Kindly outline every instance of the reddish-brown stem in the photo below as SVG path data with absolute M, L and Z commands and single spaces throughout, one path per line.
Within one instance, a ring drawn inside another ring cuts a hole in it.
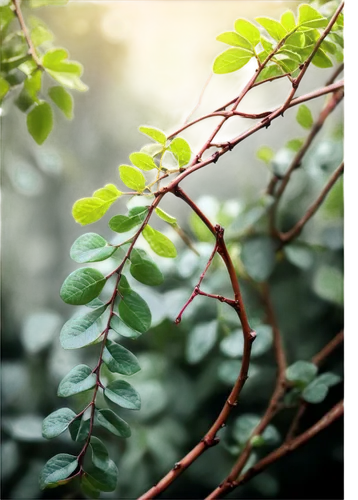
M 29 53 L 39 69 L 43 68 L 42 64 L 37 54 L 28 30 L 20 7 L 19 0 L 12 0 L 14 7 L 14 11 L 18 19 L 21 29 L 24 33 L 25 39 L 29 49 Z
M 181 310 L 177 317 L 175 321 L 176 324 L 180 323 L 181 321 L 182 316 L 185 310 L 195 297 L 200 294 L 200 287 L 203 280 L 215 256 L 217 252 L 218 247 L 217 242 L 216 242 L 213 250 L 210 256 L 205 268 L 202 273 L 197 284 L 194 289 L 190 297 Z
M 315 201 L 308 209 L 302 218 L 288 231 L 284 233 L 279 233 L 279 237 L 282 243 L 286 244 L 299 235 L 307 222 L 311 219 L 323 202 L 329 192 L 334 185 L 337 181 L 343 172 L 344 168 L 344 163 L 342 162 L 340 166 L 336 169 L 329 179 L 327 183 Z

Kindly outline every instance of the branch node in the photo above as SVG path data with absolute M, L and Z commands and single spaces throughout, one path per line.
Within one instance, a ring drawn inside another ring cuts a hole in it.
M 238 403 L 236 402 L 238 401 L 231 402 L 228 398 L 227 403 L 230 407 L 236 407 Z
M 226 148 L 227 147 L 229 151 L 232 151 L 233 148 L 233 144 L 232 143 L 228 141 L 226 144 Z
M 251 342 L 253 342 L 256 338 L 257 337 L 257 333 L 253 330 L 249 332 L 249 337 Z
M 262 121 L 263 126 L 265 126 L 266 130 L 271 124 L 271 119 L 268 117 L 267 117 Z
M 177 470 L 181 468 L 182 466 L 183 465 L 179 462 L 176 462 L 174 465 L 173 470 Z
M 220 438 L 216 437 L 213 438 L 205 437 L 201 440 L 207 448 L 212 447 L 220 443 Z
M 213 155 L 213 160 L 211 161 L 215 164 L 218 161 L 220 154 L 217 150 Z

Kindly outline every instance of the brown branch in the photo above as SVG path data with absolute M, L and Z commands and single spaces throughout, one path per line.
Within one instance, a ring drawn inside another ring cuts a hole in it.
M 268 406 L 261 420 L 252 433 L 237 461 L 226 478 L 205 500 L 209 500 L 220 497 L 225 490 L 241 473 L 250 456 L 252 449 L 252 437 L 261 435 L 269 424 L 277 412 L 279 402 L 284 394 L 286 387 L 285 371 L 287 365 L 286 358 L 282 343 L 281 335 L 278 326 L 276 317 L 271 299 L 269 287 L 266 282 L 262 287 L 262 299 L 265 307 L 268 323 L 272 326 L 274 342 L 274 350 L 278 371 L 274 391 L 272 395 Z
M 238 486 L 245 483 L 275 462 L 289 453 L 290 453 L 306 443 L 320 432 L 325 429 L 335 421 L 342 416 L 344 412 L 343 401 L 340 401 L 315 424 L 299 436 L 283 444 L 277 449 L 259 461 L 245 473 L 230 485 L 226 490 L 227 491 L 232 490 Z
M 331 176 L 329 180 L 315 201 L 308 209 L 302 218 L 294 225 L 292 229 L 284 233 L 279 233 L 279 237 L 282 243 L 286 244 L 301 233 L 302 230 L 305 225 L 313 216 L 317 211 L 323 202 L 329 192 L 334 185 L 337 181 L 343 172 L 344 168 L 344 163 L 342 162 L 338 168 L 334 172 Z
M 318 366 L 343 342 L 344 338 L 344 334 L 343 329 L 325 346 L 313 357 L 311 361 Z M 308 404 L 302 399 L 286 436 L 286 441 L 288 441 L 294 437 L 298 428 L 300 421 L 304 414 L 308 406 Z
M 12 0 L 13 5 L 14 7 L 14 11 L 18 19 L 21 29 L 23 32 L 29 49 L 28 52 L 29 53 L 39 69 L 43 69 L 41 61 L 36 52 L 36 50 L 29 33 L 20 7 L 19 0 Z

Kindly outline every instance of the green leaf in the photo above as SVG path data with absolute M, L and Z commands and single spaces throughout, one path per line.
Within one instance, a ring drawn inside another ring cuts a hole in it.
M 289 366 L 286 370 L 286 379 L 290 381 L 295 383 L 295 385 L 301 386 L 305 387 L 314 379 L 317 373 L 318 369 L 316 365 L 310 362 L 300 360 Z
M 60 291 L 60 295 L 63 301 L 66 303 L 74 305 L 83 305 L 98 297 L 106 282 L 106 280 L 102 273 L 95 269 L 91 268 L 82 268 L 73 272 L 67 277 L 62 286 Z
M 233 437 L 240 445 L 244 445 L 250 438 L 256 427 L 260 423 L 261 419 L 258 415 L 250 414 L 244 414 L 237 418 L 234 423 L 233 432 Z M 280 440 L 280 436 L 276 428 L 272 425 L 268 425 L 261 435 L 262 439 L 261 444 L 274 445 L 278 444 Z
M 37 47 L 41 45 L 46 42 L 50 42 L 53 41 L 54 36 L 50 30 L 48 30 L 44 23 L 37 22 L 37 24 L 31 29 L 30 33 L 30 37 L 34 46 Z
M 139 126 L 139 131 L 144 134 L 151 138 L 155 141 L 163 145 L 165 145 L 167 139 L 165 133 L 157 128 L 145 126 Z
M 113 434 L 119 437 L 123 438 L 127 438 L 131 436 L 131 430 L 128 424 L 111 410 L 109 409 L 101 409 L 95 411 L 95 422 L 103 427 Z
M 96 385 L 96 376 L 88 366 L 82 364 L 73 368 L 62 380 L 59 385 L 57 395 L 60 397 L 68 397 L 88 390 L 92 388 Z
M 19 66 L 18 69 L 23 72 L 27 76 L 31 75 L 37 68 L 37 65 L 33 59 L 30 59 L 30 61 L 26 61 Z
M 55 6 L 61 6 L 66 5 L 69 0 L 30 0 L 30 7 L 33 8 L 37 8 L 49 5 Z
M 330 372 L 325 372 L 316 377 L 315 382 L 320 383 L 327 385 L 329 387 L 331 387 L 341 382 L 342 378 L 338 375 L 334 373 Z
M 42 64 L 48 74 L 64 86 L 79 91 L 85 91 L 89 88 L 79 79 L 83 72 L 83 68 L 81 64 L 77 62 L 68 60 L 68 52 L 64 49 L 51 49 L 46 52 L 42 58 Z
M 117 315 L 113 315 L 111 318 L 110 322 L 110 326 L 114 331 L 116 333 L 126 338 L 138 339 L 137 338 L 143 333 L 131 328 L 120 319 Z
M 304 140 L 302 139 L 293 139 L 289 141 L 288 141 L 285 146 L 286 148 L 291 150 L 295 152 L 298 152 L 301 148 L 304 142 Z
M 53 127 L 53 116 L 51 107 L 48 103 L 44 101 L 40 101 L 40 103 L 33 108 L 27 115 L 27 127 L 30 134 L 36 142 L 40 145 L 45 141 L 51 131 Z
M 155 213 L 163 220 L 173 226 L 177 226 L 177 219 L 174 217 L 170 215 L 160 208 L 158 206 L 155 210 Z
M 29 351 L 35 351 L 52 340 L 56 334 L 56 332 L 59 322 L 59 318 L 56 314 L 43 312 L 37 312 L 39 313 L 34 313 L 27 317 L 24 326 L 24 341 L 26 346 Z
M 324 400 L 328 393 L 328 389 L 327 385 L 314 381 L 308 385 L 303 391 L 302 393 L 302 397 L 306 402 L 315 404 L 320 403 Z
M 217 330 L 218 324 L 217 320 L 206 323 L 202 323 L 193 328 L 190 332 L 186 349 L 186 355 L 188 362 L 193 364 L 201 361 L 210 351 L 214 346 L 216 342 L 217 338 Z
M 37 70 L 29 76 L 28 77 L 24 82 L 24 87 L 28 93 L 31 97 L 32 100 L 38 102 L 38 100 L 37 93 L 41 90 L 42 78 L 42 72 L 41 70 Z
M 147 304 L 140 295 L 130 289 L 128 292 L 124 294 L 119 304 L 119 313 L 121 318 L 126 325 L 135 330 L 141 333 L 145 333 L 150 327 L 151 323 L 151 313 L 149 308 Z
M 88 477 L 85 473 L 83 476 L 82 474 L 80 485 L 83 492 L 86 495 L 90 498 L 94 498 L 95 499 L 99 498 L 100 494 L 100 490 L 93 486 Z
M 260 73 L 256 81 L 257 82 L 263 81 L 268 79 L 272 79 L 276 77 L 280 76 L 285 73 L 284 72 L 277 64 L 272 64 L 264 67 Z
M 72 209 L 72 213 L 74 220 L 82 225 L 91 224 L 102 218 L 110 207 L 123 193 L 116 188 L 113 184 L 107 184 L 105 187 L 95 191 L 92 198 L 83 198 L 75 202 Z
M 314 277 L 313 288 L 316 294 L 321 298 L 328 301 L 336 304 L 342 306 L 344 301 L 344 280 L 342 272 L 337 268 L 325 265 L 322 265 L 318 270 Z
M 147 171 L 158 168 L 153 159 L 152 156 L 146 153 L 142 152 L 136 152 L 131 154 L 130 154 L 129 158 L 133 165 L 144 171 Z
M 273 19 L 266 17 L 259 17 L 255 19 L 269 34 L 273 39 L 277 41 L 281 41 L 287 34 L 287 31 L 284 26 L 277 21 Z
M 10 85 L 1 75 L 0 78 L 0 103 L 10 89 Z
M 143 236 L 148 243 L 152 250 L 158 255 L 162 257 L 170 258 L 174 258 L 177 256 L 177 252 L 175 246 L 171 241 L 171 240 L 161 233 L 147 224 L 142 233 Z
M 148 207 L 133 207 L 129 212 L 128 216 L 122 215 L 118 215 L 111 218 L 109 222 L 109 226 L 114 232 L 122 233 L 126 232 L 143 223 L 148 213 Z
M 145 188 L 146 180 L 143 174 L 136 168 L 131 166 L 125 165 L 121 165 L 119 168 L 119 172 L 121 180 L 126 186 L 135 191 L 142 192 Z
M 65 349 L 75 349 L 83 347 L 92 343 L 100 336 L 103 331 L 100 323 L 100 319 L 107 306 L 103 306 L 93 310 L 83 316 L 73 318 L 66 322 L 61 331 L 60 338 L 61 346 Z
M 298 25 L 313 28 L 319 28 L 326 27 L 328 23 L 328 20 L 322 16 L 319 12 L 309 5 L 307 4 L 300 4 L 298 11 L 299 15 L 298 16 Z
M 141 369 L 137 359 L 130 351 L 118 344 L 110 340 L 106 340 L 106 345 L 104 349 L 102 358 L 105 363 L 110 371 L 114 373 L 118 373 L 123 375 L 130 376 L 136 373 Z
M 90 445 L 92 452 L 92 462 L 94 466 L 100 469 L 105 470 L 109 467 L 109 455 L 107 450 L 105 446 L 101 440 L 94 436 L 91 436 L 90 441 Z
M 71 422 L 76 416 L 75 412 L 68 408 L 62 408 L 53 412 L 44 419 L 42 426 L 42 436 L 47 439 L 50 439 L 58 436 L 64 432 L 68 427 Z
M 263 355 L 271 348 L 273 340 L 272 329 L 269 325 L 262 324 L 262 325 L 257 326 L 255 330 L 257 335 L 255 341 L 252 346 L 251 356 L 253 359 Z M 243 334 L 242 329 L 236 329 L 221 341 L 220 345 L 220 349 L 226 356 L 234 358 L 242 357 L 244 345 Z
M 291 10 L 287 10 L 289 11 L 284 12 L 281 17 L 280 22 L 282 25 L 288 32 L 295 29 L 296 26 L 295 17 L 292 11 Z
M 116 489 L 117 485 L 118 469 L 114 462 L 109 458 L 106 469 L 101 469 L 92 465 L 85 467 L 85 471 L 88 475 L 87 474 L 87 478 L 91 485 L 97 490 L 108 492 L 114 491 Z
M 48 93 L 50 97 L 57 106 L 70 121 L 73 117 L 73 99 L 70 93 L 66 91 L 63 87 L 59 86 L 54 86 L 49 88 Z
M 293 264 L 302 269 L 309 269 L 312 265 L 314 260 L 313 258 L 313 254 L 310 248 L 303 244 L 296 242 L 297 243 L 292 243 L 284 248 L 284 252 L 288 260 Z
M 216 58 L 213 65 L 213 69 L 214 73 L 219 74 L 224 74 L 236 71 L 243 67 L 249 62 L 253 55 L 251 52 L 243 48 L 230 48 L 225 51 L 218 56 Z
M 328 68 L 333 66 L 333 64 L 331 60 L 324 51 L 323 51 L 320 47 L 315 54 L 312 60 L 312 64 L 320 68 Z
M 45 465 L 41 472 L 39 481 L 41 489 L 50 488 L 57 486 L 59 482 L 69 477 L 76 469 L 78 465 L 77 457 L 67 454 L 61 453 L 51 458 Z
M 139 410 L 141 406 L 141 402 L 140 397 L 137 391 L 127 382 L 123 380 L 115 380 L 108 385 L 104 390 L 104 395 L 113 402 L 119 406 L 126 409 Z
M 247 272 L 251 278 L 258 282 L 262 282 L 268 279 L 274 269 L 276 261 L 276 256 L 275 252 L 276 248 L 275 242 L 272 238 L 265 236 L 254 236 L 243 241 L 241 252 L 241 260 L 245 267 Z
M 240 35 L 246 39 L 255 47 L 260 41 L 260 32 L 258 28 L 250 22 L 245 19 L 237 19 L 235 22 L 235 29 L 239 35 Z
M 307 129 L 311 128 L 313 124 L 313 119 L 312 114 L 310 110 L 306 105 L 302 104 L 303 105 L 300 105 L 297 112 L 296 117 L 297 122 L 303 127 Z
M 157 286 L 163 283 L 164 279 L 162 274 L 159 268 L 151 258 L 144 250 L 140 249 L 134 249 L 131 254 L 131 261 L 130 272 L 132 276 L 140 282 L 147 285 L 152 286 Z
M 169 149 L 172 153 L 178 162 L 180 168 L 189 163 L 191 156 L 191 150 L 189 145 L 186 140 L 180 137 L 177 137 L 172 140 L 170 144 Z
M 78 263 L 94 262 L 106 260 L 108 258 L 116 251 L 116 247 L 108 245 L 107 241 L 99 235 L 95 233 L 86 233 L 75 240 L 71 248 L 70 253 L 71 258 Z
M 78 442 L 83 442 L 87 440 L 89 433 L 91 424 L 90 422 L 90 418 L 84 419 L 83 416 L 79 416 L 70 424 L 69 429 L 70 434 L 73 441 Z
M 241 47 L 246 49 L 252 52 L 252 45 L 247 39 L 235 32 L 224 32 L 216 37 L 216 40 L 220 41 L 229 45 L 236 47 Z
M 274 152 L 271 147 L 265 146 L 261 146 L 258 150 L 256 154 L 256 155 L 259 159 L 263 161 L 267 164 L 269 164 L 274 156 Z

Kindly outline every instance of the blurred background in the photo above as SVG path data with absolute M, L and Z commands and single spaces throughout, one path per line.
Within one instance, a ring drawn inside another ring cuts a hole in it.
M 68 48 L 70 57 L 81 62 L 85 68 L 83 79 L 90 91 L 74 95 L 76 117 L 69 123 L 57 112 L 53 131 L 43 146 L 37 146 L 27 132 L 23 113 L 9 103 L 3 108 L 2 129 L 2 470 L 3 498 L 23 499 L 52 498 L 82 498 L 75 485 L 39 492 L 38 475 L 45 462 L 56 453 L 79 451 L 67 432 L 50 442 L 41 437 L 42 419 L 61 405 L 80 410 L 88 399 L 87 394 L 64 401 L 55 396 L 59 381 L 78 363 L 94 364 L 99 349 L 95 346 L 78 351 L 64 351 L 59 344 L 59 330 L 75 311 L 58 297 L 64 278 L 77 267 L 68 255 L 74 239 L 90 230 L 109 238 L 106 218 L 85 229 L 74 223 L 70 212 L 74 202 L 110 182 L 121 188 L 117 167 L 148 141 L 137 131 L 139 125 L 153 125 L 169 133 L 180 127 L 195 108 L 194 117 L 210 112 L 237 95 L 255 68 L 249 64 L 237 73 L 211 76 L 212 61 L 226 47 L 215 39 L 218 34 L 232 30 L 237 17 L 269 16 L 277 19 L 288 7 L 294 11 L 300 2 L 258 1 L 78 1 L 70 1 L 67 6 L 24 10 L 25 18 L 33 14 L 44 20 L 55 35 L 55 46 Z M 117 492 L 102 494 L 107 498 L 135 498 L 151 486 L 203 436 L 217 415 L 238 373 L 241 347 L 231 336 L 238 329 L 229 310 L 198 297 L 187 311 L 180 326 L 172 323 L 194 287 L 212 249 L 212 242 L 182 202 L 167 196 L 161 206 L 176 217 L 201 253 L 199 258 L 169 232 L 179 249 L 179 257 L 172 262 L 158 258 L 167 280 L 158 288 L 137 287 L 152 309 L 153 328 L 139 339 L 124 344 L 137 355 L 143 370 L 130 379 L 144 401 L 141 412 L 120 412 L 132 427 L 133 435 L 128 441 L 104 438 L 120 471 Z M 304 251 L 280 255 L 270 279 L 273 299 L 289 362 L 312 357 L 343 327 L 343 186 L 341 181 L 299 238 Z M 269 145 L 275 152 L 275 169 L 286 169 L 294 154 L 286 147 L 288 140 L 305 137 L 308 133 L 297 124 L 295 107 L 267 128 L 253 135 L 215 164 L 192 175 L 182 186 L 207 212 L 213 221 L 225 225 L 237 267 L 241 270 L 240 255 L 241 235 L 254 223 L 252 210 L 264 204 L 263 194 L 270 178 L 270 168 L 255 155 L 260 146 Z M 343 498 L 343 469 L 342 422 L 337 422 L 305 447 L 281 461 L 230 496 L 234 498 Z M 237 455 L 239 443 L 234 441 L 239 414 L 262 415 L 274 386 L 275 366 L 271 347 L 273 334 L 266 330 L 263 343 L 254 357 L 248 382 L 241 396 L 239 411 L 231 417 L 229 429 L 221 434 L 222 443 L 202 456 L 166 493 L 164 498 L 204 498 L 226 475 Z M 288 229 L 305 211 L 343 157 L 342 106 L 330 116 L 285 195 L 279 217 L 283 229 Z M 288 82 L 281 80 L 255 88 L 243 101 L 241 110 L 253 113 L 275 109 L 290 91 Z M 244 276 L 242 286 L 250 321 L 265 331 L 265 315 L 255 286 Z M 200 148 L 217 122 L 211 118 L 182 133 L 194 152 Z M 205 291 L 230 293 L 225 269 L 216 260 L 205 282 Z M 311 425 L 341 397 L 343 388 L 341 384 L 331 389 L 327 400 L 309 410 L 303 425 Z M 300 88 L 299 95 L 318 88 L 328 80 L 333 70 L 312 68 Z M 246 120 L 236 119 L 221 131 L 219 140 L 228 140 L 247 128 Z M 278 444 L 294 412 L 288 409 L 274 422 Z M 338 350 L 325 365 L 323 369 L 343 374 L 342 350 Z M 324 97 L 308 103 L 315 118 L 325 101 Z M 200 340 L 200 326 L 210 324 L 216 332 Z M 110 209 L 109 216 L 125 212 L 123 200 Z M 252 463 L 270 448 L 264 448 L 251 457 Z M 266 221 L 257 219 L 259 232 Z

